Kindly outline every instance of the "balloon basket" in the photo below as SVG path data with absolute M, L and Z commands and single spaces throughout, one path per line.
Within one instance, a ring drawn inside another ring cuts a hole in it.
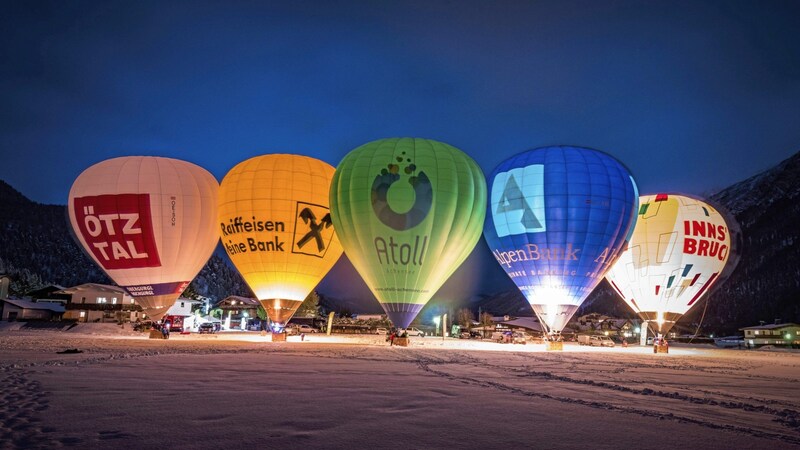
M 665 344 L 658 344 L 654 346 L 655 351 L 653 352 L 655 353 L 669 353 L 669 345 Z
M 547 341 L 546 348 L 547 351 L 563 351 L 563 341 Z
M 272 342 L 286 342 L 287 338 L 287 334 L 284 332 L 280 333 L 276 333 L 274 332 L 271 334 L 272 338 Z
M 393 345 L 395 346 L 399 346 L 408 347 L 410 342 L 410 338 L 395 338 L 394 341 Z
M 149 333 L 149 339 L 167 339 L 164 335 L 161 330 L 151 329 Z

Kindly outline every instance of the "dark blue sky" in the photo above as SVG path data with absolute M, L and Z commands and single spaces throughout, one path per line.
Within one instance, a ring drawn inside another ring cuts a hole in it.
M 488 174 L 500 161 L 524 149 L 551 144 L 574 144 L 598 148 L 613 154 L 630 168 L 644 193 L 662 190 L 708 193 L 754 174 L 800 150 L 800 2 L 660 2 L 590 1 L 534 2 L 327 2 L 169 2 L 46 2 L 24 1 L 3 2 L 0 13 L 0 148 L 4 157 L 0 177 L 37 202 L 64 204 L 72 181 L 84 168 L 108 157 L 136 154 L 162 155 L 189 160 L 207 168 L 220 179 L 237 161 L 273 151 L 309 154 L 336 165 L 345 153 L 366 141 L 393 136 L 427 137 L 451 143 L 474 157 Z
M 426 137 L 447 142 L 469 153 L 488 174 L 499 162 L 525 149 L 552 144 L 584 145 L 609 152 L 631 168 L 643 194 L 662 190 L 706 194 L 764 170 L 800 149 L 800 1 L 550 1 L 546 2 L 424 1 L 211 2 L 203 1 L 16 1 L 0 2 L 0 177 L 37 202 L 65 204 L 71 183 L 83 169 L 103 159 L 123 155 L 161 155 L 188 160 L 207 168 L 219 179 L 238 162 L 258 154 L 280 152 L 308 154 L 336 165 L 349 150 L 374 139 L 396 136 Z

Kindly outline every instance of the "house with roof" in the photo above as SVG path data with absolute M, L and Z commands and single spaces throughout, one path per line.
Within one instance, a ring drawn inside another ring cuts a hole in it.
M 4 298 L 6 299 L 0 299 L 0 320 L 6 321 L 27 320 L 60 320 L 65 311 L 64 306 L 56 303 L 45 302 L 41 303 L 28 300 Z
M 64 289 L 66 287 L 56 284 L 51 284 L 26 293 L 25 298 L 36 302 L 47 301 L 55 302 L 64 305 L 69 302 L 70 296 L 66 294 L 58 294 L 54 293 Z
M 641 325 L 639 320 L 623 318 L 616 318 L 597 313 L 591 313 L 579 317 L 570 322 L 581 334 L 601 334 L 612 337 L 627 338 L 634 337 Z
M 82 322 L 134 322 L 138 320 L 144 320 L 146 317 L 140 306 L 135 303 L 134 298 L 127 293 L 122 287 L 95 283 L 87 283 L 53 292 L 54 295 L 66 295 L 70 297 L 65 307 L 64 319 L 75 320 Z
M 222 319 L 223 329 L 239 329 L 243 330 L 247 329 L 247 322 L 259 320 L 258 315 L 258 309 L 260 303 L 257 299 L 253 298 L 232 295 L 225 298 L 215 306 L 223 311 Z
M 762 321 L 760 325 L 742 328 L 739 330 L 744 332 L 744 339 L 746 347 L 753 348 L 768 345 L 772 345 L 786 347 L 800 347 L 800 325 L 793 323 L 783 323 L 765 324 Z

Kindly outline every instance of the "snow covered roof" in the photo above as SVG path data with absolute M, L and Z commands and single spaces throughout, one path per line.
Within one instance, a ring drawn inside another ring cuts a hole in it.
M 45 302 L 39 303 L 26 300 L 14 299 L 2 299 L 1 301 L 5 302 L 23 309 L 40 310 L 49 310 L 58 313 L 62 313 L 66 310 L 63 305 L 57 303 L 53 303 Z
M 260 304 L 258 300 L 254 298 L 245 297 L 232 295 L 225 298 L 220 301 L 216 306 L 218 307 L 227 306 L 231 306 L 232 302 L 236 301 L 238 305 L 242 305 L 257 306 Z
M 505 325 L 511 327 L 517 327 L 524 328 L 539 332 L 543 331 L 540 323 L 533 317 L 519 317 L 507 321 L 499 322 Z
M 127 291 L 120 287 L 116 286 L 94 283 L 88 283 L 66 288 L 53 293 L 74 294 L 77 292 L 89 290 L 112 292 L 118 293 L 127 294 Z
M 791 327 L 800 327 L 800 325 L 793 323 L 783 323 L 779 324 L 774 324 L 762 325 L 740 328 L 739 331 L 746 330 L 771 330 L 784 328 Z

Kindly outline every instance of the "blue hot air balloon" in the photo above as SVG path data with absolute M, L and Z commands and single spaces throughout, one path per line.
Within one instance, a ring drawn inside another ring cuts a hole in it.
M 583 301 L 601 280 L 623 249 L 634 227 L 638 200 L 637 187 L 629 171 L 617 160 L 603 152 L 579 147 L 553 146 L 523 152 L 501 163 L 490 176 L 488 209 L 484 229 L 485 238 L 495 258 L 522 292 L 549 333 L 559 333 Z

